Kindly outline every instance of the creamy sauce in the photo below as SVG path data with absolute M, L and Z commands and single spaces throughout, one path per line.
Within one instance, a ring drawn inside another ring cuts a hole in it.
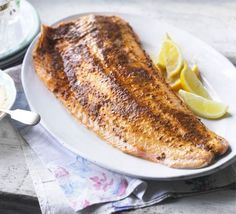
M 0 108 L 6 108 L 7 106 L 7 97 L 6 90 L 4 86 L 0 84 Z

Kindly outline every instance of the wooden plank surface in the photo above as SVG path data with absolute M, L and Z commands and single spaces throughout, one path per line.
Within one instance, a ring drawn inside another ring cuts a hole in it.
M 219 1 L 203 0 L 194 1 L 180 0 L 173 1 L 167 0 L 129 0 L 131 1 L 123 0 L 118 1 L 110 0 L 59 0 L 55 1 L 39 0 L 29 0 L 35 6 L 39 13 L 43 23 L 51 24 L 61 18 L 70 15 L 83 12 L 98 11 L 120 12 L 151 16 L 185 30 L 195 35 L 208 43 L 222 53 L 236 64 L 236 1 L 230 0 Z M 27 195 L 25 196 L 36 197 L 31 179 L 28 173 L 28 169 L 25 163 L 24 156 L 22 149 L 19 143 L 17 134 L 10 124 L 9 120 L 6 118 L 0 121 L 0 191 L 4 194 Z M 174 213 L 189 214 L 201 213 L 212 214 L 235 213 L 236 207 L 236 190 L 229 190 L 220 192 L 175 200 L 170 200 L 162 204 L 143 209 L 130 212 L 138 214 L 141 213 L 160 213 L 165 214 Z M 1 213 L 5 205 L 9 205 L 9 201 L 0 203 L 0 211 Z M 38 209 L 36 204 L 34 210 Z M 7 213 L 14 213 L 12 210 Z M 27 213 L 31 213 L 32 209 Z M 150 27 L 155 27 L 150 24 Z

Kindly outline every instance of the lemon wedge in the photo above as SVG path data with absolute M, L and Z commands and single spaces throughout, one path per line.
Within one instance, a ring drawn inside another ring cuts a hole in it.
M 207 91 L 195 73 L 195 72 L 187 67 L 183 68 L 180 75 L 181 86 L 182 84 L 183 89 L 189 92 L 191 92 L 200 96 L 210 99 L 210 97 Z
M 194 94 L 183 90 L 182 89 L 178 91 L 181 98 L 182 98 L 190 110 L 191 110 L 198 116 L 210 119 L 217 119 L 221 117 L 227 112 L 228 108 L 228 106 L 223 104 L 219 102 L 213 101 L 200 96 Z
M 194 64 L 191 69 L 193 69 L 191 70 L 195 73 L 199 80 L 200 78 L 201 80 L 200 72 L 198 67 L 197 64 Z
M 164 41 L 163 39 L 162 45 L 160 50 L 157 64 L 161 67 L 164 68 L 166 67 L 165 58 L 167 45 L 166 47 L 165 43 L 166 41 L 171 40 L 168 34 L 165 34 Z
M 181 89 L 182 87 L 180 79 L 176 79 L 175 81 L 169 83 L 170 87 L 175 91 L 177 91 Z
M 161 65 L 157 63 L 156 65 L 155 63 L 156 68 L 158 69 L 163 73 L 165 73 L 166 70 L 164 69 L 166 68 Z
M 167 77 L 170 78 L 174 76 L 179 74 L 183 66 L 183 59 L 182 54 L 179 48 L 171 39 L 167 34 L 162 44 L 161 50 L 160 51 L 158 61 L 159 66 L 166 68 L 167 73 Z
M 175 45 L 173 41 L 169 40 L 165 42 L 166 46 L 167 46 L 166 51 L 165 60 L 167 75 L 167 77 L 171 78 L 172 77 L 179 74 L 182 68 L 183 64 L 183 58 L 181 53 L 180 52 L 179 48 Z
M 171 77 L 167 77 L 167 82 L 173 90 L 177 91 L 181 89 L 182 89 L 182 85 L 180 80 L 179 75 L 174 75 L 176 76 L 169 78 Z M 187 61 L 184 61 L 183 68 L 181 69 L 187 69 L 188 67 Z

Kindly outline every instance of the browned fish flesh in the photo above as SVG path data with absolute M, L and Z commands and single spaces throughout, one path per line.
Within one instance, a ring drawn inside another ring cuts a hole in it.
M 171 89 L 165 81 L 160 70 L 155 67 L 150 58 L 143 49 L 138 37 L 127 22 L 116 16 L 87 15 L 66 23 L 62 23 L 55 27 L 42 26 L 42 32 L 33 52 L 33 59 L 35 71 L 46 86 L 64 105 L 75 118 L 110 144 L 126 153 L 175 168 L 199 168 L 209 165 L 215 157 L 224 154 L 228 148 L 227 141 L 208 129 L 186 106 Z

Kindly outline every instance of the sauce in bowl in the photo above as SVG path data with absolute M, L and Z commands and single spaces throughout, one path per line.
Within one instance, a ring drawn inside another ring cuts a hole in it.
M 14 82 L 12 78 L 6 73 L 0 70 L 0 109 L 2 109 L 7 110 L 11 108 L 14 103 L 16 96 L 16 90 Z M 0 113 L 0 119 L 2 119 L 6 114 L 1 112 Z

